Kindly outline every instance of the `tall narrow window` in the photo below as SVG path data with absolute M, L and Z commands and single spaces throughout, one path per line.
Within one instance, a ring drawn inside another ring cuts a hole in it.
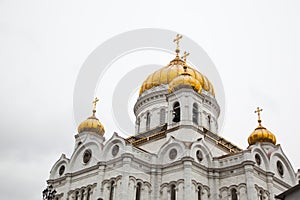
M 84 198 L 84 190 L 81 190 L 81 200 L 85 199 Z
M 164 124 L 165 122 L 165 110 L 163 107 L 160 111 L 160 124 Z
M 91 192 L 91 188 L 88 188 L 87 192 L 87 196 L 86 200 L 90 200 L 90 195 L 92 194 L 90 194 Z
M 170 192 L 171 196 L 170 194 L 171 200 L 176 200 L 176 193 L 175 186 L 173 183 L 170 188 Z
M 263 200 L 263 191 L 261 189 L 259 192 L 259 200 Z
M 141 183 L 139 183 L 141 182 L 137 183 L 136 191 L 136 195 L 135 200 L 140 200 L 141 194 Z
M 179 122 L 180 120 L 180 106 L 179 102 L 175 102 L 173 106 L 173 113 L 174 117 L 173 118 L 173 122 Z
M 192 113 L 193 113 L 192 117 L 193 123 L 197 124 L 198 126 L 198 104 L 196 103 L 193 104 L 193 109 Z
M 76 191 L 75 194 L 75 200 L 78 200 L 79 198 L 79 191 Z
M 202 190 L 201 192 L 201 186 L 198 186 L 198 200 L 201 200 L 201 194 Z
M 113 181 L 111 182 L 110 191 L 109 200 L 113 200 L 114 194 L 114 186 L 115 182 Z
M 209 115 L 207 116 L 208 120 L 208 129 L 211 130 L 211 116 Z
M 149 130 L 150 128 L 150 113 L 148 112 L 146 116 L 146 130 Z
M 231 188 L 231 196 L 232 200 L 238 200 L 237 191 L 234 187 L 232 190 Z
M 137 131 L 138 134 L 140 131 L 140 117 L 138 117 L 136 121 Z

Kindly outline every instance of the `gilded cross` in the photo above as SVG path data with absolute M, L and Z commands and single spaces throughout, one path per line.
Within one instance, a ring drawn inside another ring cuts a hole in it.
M 180 58 L 184 59 L 184 62 L 186 62 L 186 57 L 190 55 L 190 53 L 188 53 L 185 51 L 183 56 Z
M 182 35 L 178 34 L 177 34 L 175 39 L 172 41 L 176 43 L 176 51 L 177 55 L 178 55 L 180 51 L 179 48 L 179 43 L 182 38 Z
M 98 103 L 99 99 L 96 97 L 93 102 L 93 112 L 97 111 L 96 110 L 97 101 Z
M 259 125 L 261 125 L 261 121 L 260 112 L 264 110 L 262 108 L 261 110 L 258 106 L 255 112 L 256 113 L 258 114 L 258 119 Z

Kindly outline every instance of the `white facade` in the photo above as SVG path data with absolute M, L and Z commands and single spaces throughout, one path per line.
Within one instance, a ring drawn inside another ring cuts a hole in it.
M 295 185 L 298 181 L 297 176 L 280 146 L 267 142 L 258 142 L 243 150 L 218 135 L 218 118 L 220 111 L 219 105 L 213 95 L 204 90 L 200 93 L 195 91 L 192 87 L 181 87 L 170 93 L 168 89 L 168 84 L 161 84 L 142 93 L 138 99 L 134 108 L 136 119 L 136 133 L 126 139 L 121 137 L 116 133 L 106 141 L 103 135 L 85 131 L 76 135 L 75 147 L 72 155 L 69 159 L 63 154 L 52 168 L 48 182 L 57 190 L 57 199 L 80 200 L 98 199 L 113 200 L 171 200 L 175 199 L 204 200 L 227 200 L 242 199 L 255 200 L 260 199 L 267 200 Z

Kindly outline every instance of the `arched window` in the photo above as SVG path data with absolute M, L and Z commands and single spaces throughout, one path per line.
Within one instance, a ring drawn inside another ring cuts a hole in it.
M 192 114 L 193 112 L 192 117 L 193 123 L 197 124 L 198 126 L 198 105 L 199 104 L 195 103 L 194 102 L 193 107 Z
M 87 196 L 86 200 L 90 200 L 90 195 L 92 194 L 90 194 L 91 192 L 91 188 L 88 188 L 87 192 Z
M 110 191 L 109 200 L 113 200 L 114 194 L 114 186 L 115 182 L 113 181 L 111 182 Z
M 160 124 L 164 124 L 165 122 L 165 110 L 163 107 L 160 111 Z
M 170 192 L 171 196 L 170 194 L 171 200 L 176 200 L 176 192 L 175 187 L 176 187 L 173 183 L 170 187 Z
M 75 194 L 75 200 L 78 200 L 79 198 L 79 191 L 76 191 Z
M 211 116 L 209 115 L 207 116 L 208 120 L 208 128 L 210 131 L 211 127 Z
M 202 194 L 201 186 L 198 186 L 198 194 L 197 192 L 198 196 L 198 200 L 201 200 L 201 192 Z
M 85 199 L 84 198 L 84 190 L 81 190 L 81 200 Z
M 232 190 L 231 188 L 231 199 L 234 200 L 238 200 L 237 191 L 234 187 Z
M 146 130 L 149 130 L 150 128 L 150 113 L 148 112 L 146 116 Z
M 173 113 L 174 115 L 173 122 L 179 122 L 180 120 L 180 106 L 179 102 L 175 102 L 173 106 Z
M 261 189 L 259 192 L 259 200 L 263 200 L 263 191 Z
M 141 182 L 137 183 L 136 191 L 136 195 L 135 200 L 140 200 L 141 194 L 141 183 L 139 183 Z
M 140 117 L 138 117 L 136 121 L 137 129 L 137 133 L 141 132 L 140 131 Z

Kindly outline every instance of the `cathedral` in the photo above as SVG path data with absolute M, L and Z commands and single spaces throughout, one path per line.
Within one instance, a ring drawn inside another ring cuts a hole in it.
M 280 145 L 276 143 L 276 136 L 264 126 L 261 117 L 262 109 L 257 108 L 258 123 L 248 138 L 249 146 L 245 149 L 240 148 L 218 134 L 218 119 L 221 109 L 216 99 L 213 84 L 206 76 L 187 64 L 187 52 L 180 56 L 179 42 L 182 36 L 178 35 L 174 41 L 176 43 L 175 58 L 164 67 L 147 76 L 141 86 L 138 97 L 133 110 L 136 118 L 135 131 L 129 138 L 122 138 L 118 133 L 114 133 L 110 138 L 106 138 L 104 126 L 97 117 L 96 110 L 97 97 L 94 101 L 94 108 L 91 115 L 78 126 L 78 132 L 75 136 L 75 141 L 73 153 L 69 158 L 62 154 L 52 168 L 47 183 L 55 192 L 50 199 L 61 200 L 272 200 L 279 194 L 296 185 L 300 178 L 300 173 L 295 172 L 293 168 Z M 46 193 L 44 199 L 48 199 Z

